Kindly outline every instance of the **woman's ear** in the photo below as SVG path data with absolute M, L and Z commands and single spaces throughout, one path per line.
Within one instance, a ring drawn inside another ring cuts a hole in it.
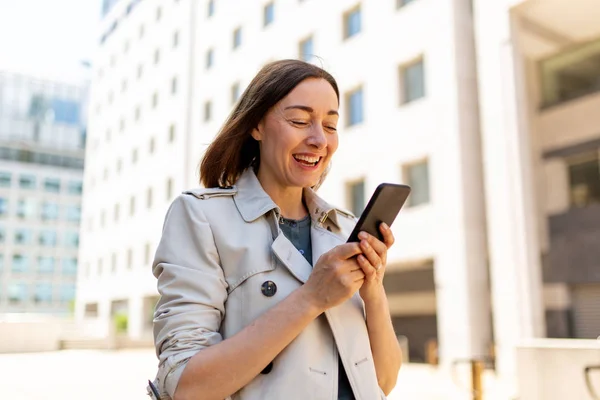
M 260 141 L 263 139 L 263 135 L 264 129 L 263 130 L 264 125 L 263 124 L 263 120 L 261 120 L 256 127 L 252 130 L 251 135 L 256 141 Z

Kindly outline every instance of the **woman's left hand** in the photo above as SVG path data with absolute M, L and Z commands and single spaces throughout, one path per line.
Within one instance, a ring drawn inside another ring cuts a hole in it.
M 385 296 L 385 292 L 383 288 L 383 281 L 387 260 L 387 250 L 394 244 L 394 237 L 390 228 L 383 222 L 379 228 L 383 236 L 383 242 L 377 238 L 365 232 L 359 233 L 360 245 L 363 253 L 357 257 L 358 263 L 365 275 L 365 280 L 359 291 L 359 293 L 364 302 L 381 300 L 381 296 Z

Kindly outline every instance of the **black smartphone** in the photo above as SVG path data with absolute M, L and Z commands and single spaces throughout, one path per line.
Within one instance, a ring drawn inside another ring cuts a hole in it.
M 361 215 L 347 242 L 360 242 L 358 235 L 362 230 L 382 240 L 383 237 L 379 229 L 380 223 L 385 222 L 390 228 L 409 195 L 411 190 L 410 186 L 400 184 L 382 183 L 376 189 Z

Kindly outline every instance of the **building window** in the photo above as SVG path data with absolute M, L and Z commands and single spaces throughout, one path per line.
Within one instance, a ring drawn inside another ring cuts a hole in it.
M 127 252 L 127 267 L 128 269 L 132 269 L 133 263 L 133 251 L 130 247 Z
M 208 49 L 206 53 L 206 69 L 210 69 L 212 67 L 214 60 L 214 50 L 212 49 Z
M 120 157 L 117 161 L 116 169 L 117 173 L 120 173 L 122 169 L 122 166 L 123 162 L 121 158 Z
M 405 180 L 412 190 L 410 196 L 408 197 L 407 204 L 410 207 L 429 203 L 430 199 L 429 174 L 428 161 L 427 160 L 404 167 L 405 168 L 404 173 Z
M 169 201 L 170 201 L 173 195 L 173 180 L 174 179 L 170 178 L 167 180 L 166 189 L 166 200 Z
M 175 139 L 175 126 L 173 125 L 171 125 L 169 129 L 169 142 L 171 142 L 172 143 Z
M 540 66 L 540 72 L 542 95 L 542 106 L 545 107 L 555 105 L 600 91 L 600 39 L 583 45 L 561 53 L 541 61 Z
M 141 78 L 143 74 L 143 65 L 139 64 L 141 65 L 138 65 L 137 72 L 137 78 L 138 80 L 141 79 Z
M 275 3 L 271 2 L 264 6 L 263 13 L 263 26 L 265 27 L 271 24 L 274 20 L 274 4 Z
M 12 258 L 12 262 L 11 271 L 14 273 L 23 273 L 28 271 L 29 269 L 29 260 L 28 256 L 23 255 L 19 254 L 14 254 Z
M 35 199 L 20 199 L 17 204 L 17 217 L 24 219 L 29 219 L 33 218 L 36 214 L 36 203 Z
M 85 306 L 84 316 L 87 318 L 94 318 L 98 317 L 98 303 L 86 303 Z
M 65 246 L 73 248 L 77 248 L 79 245 L 79 232 L 68 231 L 66 232 L 65 233 Z
M 572 157 L 567 159 L 569 179 L 570 202 L 572 207 L 585 207 L 591 204 L 600 203 L 600 164 L 598 152 L 594 151 L 589 154 L 576 157 Z
M 362 87 L 348 93 L 346 97 L 347 105 L 347 126 L 353 126 L 359 124 L 363 122 L 363 92 Z
M 129 49 L 129 41 L 126 41 L 124 44 L 124 48 L 123 50 L 124 54 L 128 54 L 127 53 Z
M 126 92 L 127 88 L 127 80 L 124 79 L 121 84 L 121 91 L 122 93 Z
M 22 282 L 11 283 L 8 287 L 8 299 L 10 303 L 17 303 L 26 302 L 28 294 L 27 284 Z
M 153 138 L 152 137 L 149 141 L 148 150 L 149 148 L 149 154 L 153 154 L 155 150 L 155 139 Z
M 59 205 L 56 203 L 50 203 L 46 202 L 42 204 L 41 217 L 42 221 L 55 221 L 58 219 L 59 213 Z
M 347 191 L 348 207 L 352 213 L 356 216 L 360 216 L 365 206 L 365 184 L 364 180 L 354 182 L 347 184 Z
M 405 6 L 414 1 L 416 0 L 397 0 L 397 8 L 400 8 Z
M 344 38 L 347 39 L 357 34 L 361 31 L 361 11 L 360 6 L 358 6 L 344 14 L 344 24 L 343 22 L 344 30 Z
M 158 49 L 156 49 L 154 53 L 154 64 L 158 64 L 160 60 L 160 50 Z
M 137 163 L 138 159 L 138 151 L 137 149 L 133 149 L 132 152 L 132 164 L 133 164 Z
M 131 196 L 130 201 L 130 205 L 129 209 L 130 213 L 130 216 L 133 216 L 135 213 L 135 197 L 133 196 Z
M 158 92 L 155 91 L 153 94 L 152 99 L 152 108 L 156 108 L 158 104 Z
M 144 259 L 144 263 L 145 265 L 149 265 L 151 261 L 151 247 L 150 243 L 146 243 L 145 248 L 145 250 L 144 255 L 145 253 Z
M 66 217 L 67 221 L 79 223 L 80 222 L 81 212 L 81 207 L 76 205 L 69 205 L 67 206 L 66 207 Z
M 124 118 L 121 118 L 119 124 L 119 129 L 121 133 L 123 133 L 125 129 L 125 122 Z
M 44 182 L 44 190 L 47 192 L 55 193 L 59 193 L 60 191 L 60 179 L 52 178 L 46 178 Z
M 0 226 L 0 243 L 5 243 L 6 237 L 6 230 L 4 226 Z
M 62 284 L 60 290 L 60 299 L 61 303 L 68 303 L 75 299 L 75 284 Z
M 52 303 L 52 285 L 49 283 L 38 283 L 35 285 L 34 296 L 34 303 Z
M 19 187 L 22 189 L 35 189 L 36 187 L 36 179 L 34 175 L 21 175 L 19 181 Z
M 0 216 L 4 216 L 8 214 L 8 200 L 5 198 L 0 198 Z
M 105 226 L 106 218 L 106 211 L 104 210 L 102 210 L 100 216 L 100 226 L 103 227 Z
M 215 2 L 214 0 L 210 0 L 208 1 L 207 12 L 207 16 L 210 17 L 214 15 L 215 9 Z
M 54 272 L 55 262 L 55 261 L 54 257 L 43 256 L 39 256 L 41 257 L 38 257 L 38 268 L 37 268 L 39 273 L 50 274 Z
M 204 105 L 204 121 L 207 122 L 211 120 L 212 109 L 212 105 L 211 101 L 206 101 Z
M 144 37 L 145 30 L 144 25 L 141 25 L 139 28 L 139 37 L 140 39 Z
M 173 77 L 171 83 L 171 94 L 173 94 L 173 95 L 177 93 L 177 77 Z
M 179 42 L 179 31 L 175 31 L 173 35 L 172 44 L 173 48 L 176 48 L 178 46 Z
M 14 239 L 14 243 L 18 245 L 24 245 L 31 244 L 32 242 L 32 238 L 33 234 L 31 230 L 32 229 L 22 228 L 18 228 L 15 230 Z
M 313 58 L 314 54 L 313 47 L 313 37 L 311 36 L 299 42 L 299 58 L 304 61 L 308 62 L 309 61 Z
M 118 259 L 117 257 L 117 253 L 113 253 L 111 257 L 111 271 L 112 273 L 116 273 L 117 269 L 117 263 Z
M 62 263 L 62 274 L 65 275 L 76 275 L 77 273 L 77 266 L 78 262 L 77 258 L 63 258 Z
M 242 29 L 243 28 L 239 27 L 235 29 L 233 33 L 233 49 L 236 49 L 241 46 L 242 40 Z
M 139 120 L 141 116 L 141 110 L 140 106 L 137 106 L 134 113 L 134 117 L 136 121 L 140 121 Z
M 237 82 L 231 86 L 231 101 L 232 105 L 236 103 L 239 98 L 240 94 L 240 84 Z
M 0 171 L 0 187 L 10 187 L 11 185 L 12 175 L 10 172 Z
M 82 194 L 82 190 L 83 182 L 81 181 L 70 181 L 68 185 L 68 193 L 74 195 L 80 195 Z
M 148 188 L 147 190 L 147 194 L 146 198 L 147 202 L 147 208 L 151 208 L 152 206 L 153 199 L 153 195 L 152 188 Z
M 39 236 L 38 241 L 41 246 L 50 247 L 55 247 L 57 244 L 57 235 L 56 231 L 52 230 L 49 230 L 45 229 L 40 232 Z
M 424 63 L 423 59 L 419 59 L 419 60 L 410 64 L 400 67 L 401 85 L 401 104 L 405 104 L 424 97 L 425 95 L 425 78 Z
M 120 208 L 118 203 L 114 205 L 114 221 L 117 222 L 119 220 Z
M 156 11 L 156 21 L 160 21 L 162 14 L 162 10 L 159 6 Z

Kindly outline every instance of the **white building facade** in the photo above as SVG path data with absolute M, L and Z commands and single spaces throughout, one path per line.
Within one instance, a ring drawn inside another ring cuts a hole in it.
M 581 213 L 597 215 L 593 172 L 572 173 L 567 159 L 584 144 L 585 162 L 598 165 L 599 124 L 589 112 L 600 100 L 593 72 L 588 72 L 588 91 L 572 87 L 551 74 L 571 62 L 594 63 L 600 31 L 589 25 L 561 25 L 561 30 L 580 29 L 567 46 L 545 45 L 557 15 L 564 11 L 557 1 L 504 1 L 362 0 L 319 1 L 313 0 L 156 0 L 120 1 L 105 14 L 92 87 L 80 257 L 83 267 L 78 278 L 77 316 L 104 321 L 107 332 L 116 315 L 128 314 L 128 333 L 136 339 L 150 335 L 152 310 L 157 297 L 156 282 L 149 271 L 167 207 L 180 191 L 198 185 L 197 167 L 202 154 L 252 77 L 267 62 L 283 58 L 302 58 L 324 67 L 337 78 L 341 93 L 340 146 L 331 172 L 320 193 L 328 200 L 359 213 L 379 182 L 406 182 L 414 188 L 411 198 L 393 226 L 397 241 L 390 253 L 386 284 L 397 334 L 408 337 L 411 360 L 420 361 L 433 356 L 431 343 L 437 343 L 439 361 L 446 365 L 459 358 L 490 355 L 494 347 L 498 366 L 509 375 L 514 373 L 513 348 L 523 338 L 548 335 L 567 337 L 590 335 L 600 322 L 600 315 L 587 305 L 600 289 L 590 260 L 574 278 L 566 275 L 570 241 L 564 237 Z M 561 54 L 574 48 L 576 55 L 559 62 L 543 78 L 536 74 L 546 58 Z M 598 5 L 579 0 L 573 4 L 581 15 L 600 12 Z M 540 107 L 544 90 L 562 94 L 551 102 L 554 108 Z M 575 135 L 564 130 L 574 116 L 579 116 Z M 570 201 L 574 185 L 579 198 Z M 532 15 L 544 17 L 532 24 Z M 587 230 L 600 229 L 598 221 Z
M 83 82 L 77 83 L 55 82 L 1 71 L 0 76 L 0 313 L 19 313 L 70 314 L 75 296 L 77 270 L 85 139 L 85 110 L 87 106 L 87 85 Z

